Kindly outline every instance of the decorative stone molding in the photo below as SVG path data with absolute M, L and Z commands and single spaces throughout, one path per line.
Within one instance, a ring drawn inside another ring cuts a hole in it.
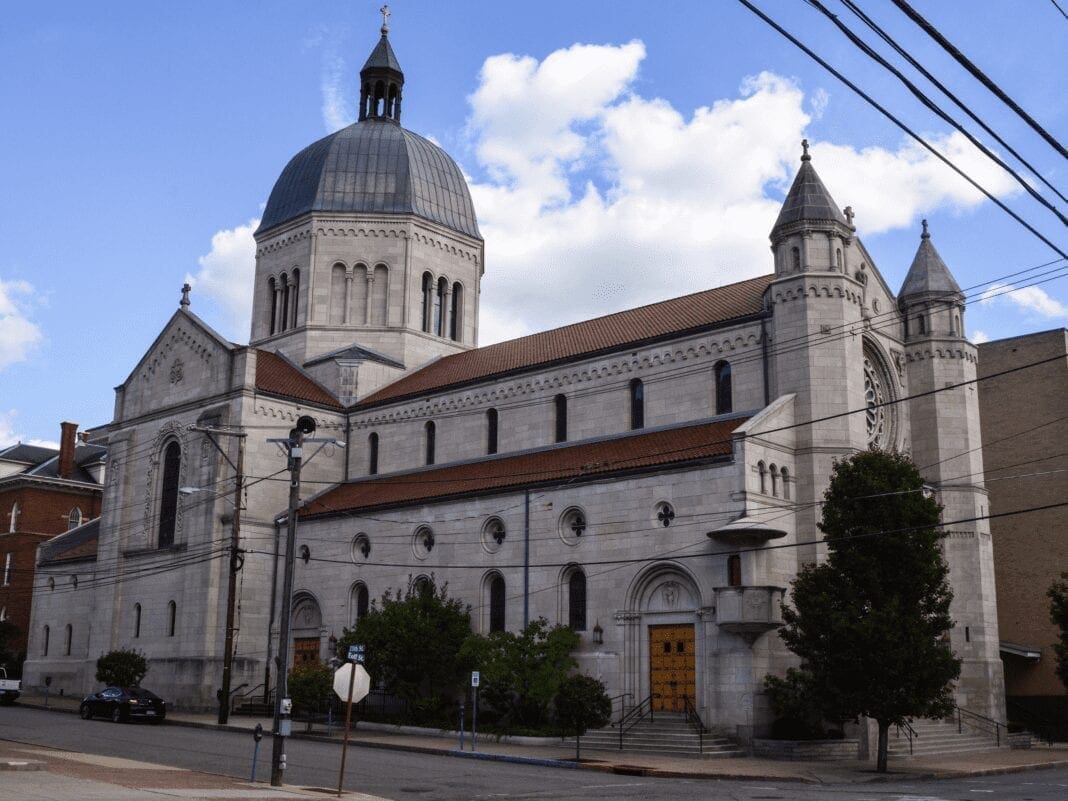
M 839 298 L 858 306 L 863 305 L 863 295 L 852 286 L 848 285 L 844 287 L 839 283 L 826 283 L 812 282 L 797 288 L 788 288 L 776 287 L 772 294 L 772 304 L 784 303 L 810 297 Z
M 922 361 L 926 359 L 960 359 L 970 363 L 977 364 L 977 353 L 969 351 L 962 347 L 955 348 L 949 347 L 939 347 L 931 348 L 929 347 L 924 349 L 917 349 L 907 353 L 906 356 L 908 362 Z
M 184 346 L 188 351 L 206 364 L 211 365 L 213 350 L 210 344 L 180 325 L 159 347 L 157 351 L 146 364 L 142 376 L 143 380 L 148 381 L 154 377 L 157 371 L 167 365 L 169 379 L 171 383 L 177 383 L 182 380 L 184 373 L 184 364 L 178 356 L 172 361 L 169 356 L 180 346 Z
M 258 246 L 256 252 L 257 259 L 262 255 L 282 250 L 297 242 L 311 238 L 311 225 L 278 236 L 278 237 Z
M 613 616 L 616 625 L 624 625 L 628 623 L 639 621 L 642 617 L 641 612 L 624 610 L 615 612 Z
M 157 434 L 153 442 L 146 473 L 144 509 L 142 524 L 142 532 L 146 542 L 152 542 L 156 519 L 155 512 L 158 508 L 159 495 L 156 476 L 163 454 L 165 444 L 170 440 L 177 440 L 181 450 L 178 487 L 188 485 L 187 474 L 187 467 L 189 460 L 189 453 L 185 427 L 173 420 L 165 424 Z M 178 502 L 175 515 L 175 543 L 179 543 L 183 517 L 183 504 Z

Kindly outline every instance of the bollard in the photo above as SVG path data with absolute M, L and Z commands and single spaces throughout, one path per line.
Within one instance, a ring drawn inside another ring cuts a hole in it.
M 464 714 L 465 710 L 464 705 L 461 701 L 459 708 L 460 721 L 459 719 L 459 750 L 464 751 Z
M 256 768 L 259 744 L 263 736 L 263 728 L 262 724 L 257 724 L 253 731 L 254 743 L 254 751 L 252 760 L 252 764 L 250 782 L 254 783 L 256 779 Z

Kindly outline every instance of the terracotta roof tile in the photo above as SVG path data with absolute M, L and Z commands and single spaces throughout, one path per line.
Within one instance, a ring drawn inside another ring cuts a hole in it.
M 309 501 L 300 513 L 303 519 L 381 506 L 418 503 L 476 492 L 493 491 L 643 468 L 647 468 L 731 455 L 731 431 L 744 422 L 746 418 L 736 418 L 621 437 L 605 440 L 429 469 L 412 473 L 360 480 L 340 485 Z
M 444 357 L 374 393 L 359 403 L 358 407 L 374 405 L 454 385 L 487 379 L 493 376 L 674 335 L 758 313 L 762 308 L 762 295 L 774 276 L 768 275 L 625 311 L 504 342 Z
M 344 408 L 336 398 L 280 355 L 261 349 L 256 349 L 257 359 L 255 383 L 257 390 L 264 392 L 335 409 Z

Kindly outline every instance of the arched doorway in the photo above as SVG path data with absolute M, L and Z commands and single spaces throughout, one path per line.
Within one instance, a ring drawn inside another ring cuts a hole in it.
M 296 596 L 293 603 L 291 623 L 292 649 L 292 667 L 297 668 L 305 665 L 318 664 L 321 660 L 322 628 L 322 614 L 317 600 L 309 594 L 303 593 Z

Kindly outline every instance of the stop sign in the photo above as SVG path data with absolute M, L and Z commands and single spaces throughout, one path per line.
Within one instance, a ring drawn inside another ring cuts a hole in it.
M 347 701 L 351 676 L 352 682 L 352 694 L 351 699 L 354 703 L 360 701 L 370 692 L 370 677 L 363 665 L 359 664 L 346 663 L 335 671 L 333 683 L 334 691 L 342 701 Z

